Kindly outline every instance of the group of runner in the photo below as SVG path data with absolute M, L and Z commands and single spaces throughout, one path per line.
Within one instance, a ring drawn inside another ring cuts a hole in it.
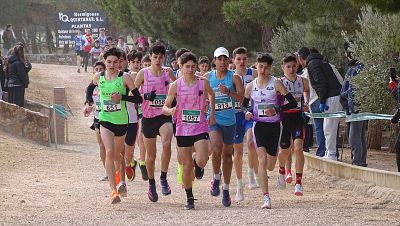
M 143 179 L 149 181 L 148 197 L 151 202 L 158 202 L 158 196 L 155 178 L 156 146 L 157 136 L 160 136 L 162 146 L 161 159 L 160 186 L 163 195 L 171 194 L 167 175 L 171 157 L 171 142 L 174 134 L 177 144 L 178 170 L 187 199 L 184 209 L 195 209 L 195 200 L 192 188 L 194 179 L 202 179 L 210 155 L 211 157 L 213 175 L 210 192 L 211 196 L 220 196 L 222 186 L 222 204 L 227 207 L 231 205 L 229 188 L 233 166 L 237 177 L 237 184 L 235 200 L 244 201 L 242 172 L 244 136 L 248 150 L 248 188 L 253 189 L 261 186 L 263 197 L 262 208 L 271 208 L 271 200 L 269 195 L 267 170 L 274 171 L 277 158 L 279 160 L 278 187 L 283 188 L 292 181 L 292 175 L 286 174 L 285 165 L 293 152 L 296 158 L 295 164 L 296 174 L 294 195 L 303 195 L 303 189 L 301 181 L 304 163 L 303 149 L 303 111 L 307 111 L 309 93 L 309 83 L 307 79 L 297 75 L 297 57 L 293 54 L 284 55 L 281 66 L 284 75 L 279 78 L 272 76 L 272 57 L 266 53 L 258 54 L 256 61 L 256 68 L 248 68 L 247 49 L 241 46 L 233 51 L 233 60 L 236 70 L 229 70 L 230 55 L 227 49 L 220 47 L 214 51 L 213 62 L 216 68 L 207 72 L 206 64 L 210 63 L 206 57 L 197 58 L 191 51 L 183 48 L 177 51 L 176 58 L 180 69 L 174 73 L 171 68 L 163 67 L 166 51 L 162 43 L 155 42 L 150 47 L 148 58 L 142 58 L 141 53 L 133 50 L 127 56 L 130 72 L 126 68 L 126 56 L 119 48 L 111 48 L 104 53 L 104 63 L 99 62 L 95 64 L 96 73 L 91 84 L 88 86 L 84 111 L 86 117 L 93 111 L 95 117 L 93 125 L 100 145 L 100 155 L 107 174 L 102 180 L 108 180 L 111 190 L 111 203 L 118 203 L 127 192 L 125 177 L 130 180 L 134 180 L 137 161 L 133 159 L 134 145 L 137 138 L 140 151 L 139 164 Z M 150 65 L 146 65 L 144 61 L 150 61 Z

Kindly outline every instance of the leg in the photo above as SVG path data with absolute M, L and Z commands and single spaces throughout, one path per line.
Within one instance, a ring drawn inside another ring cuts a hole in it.
M 192 177 L 193 169 L 192 150 L 192 147 L 181 147 L 178 149 L 180 153 L 179 154 L 181 158 L 183 170 L 183 184 L 186 190 L 192 187 L 192 183 L 193 179 Z
M 169 165 L 171 157 L 171 143 L 173 134 L 172 127 L 172 123 L 165 123 L 160 127 L 160 131 L 159 129 L 162 145 L 163 149 L 161 157 L 161 171 L 164 172 L 168 172 Z
M 246 141 L 248 149 L 248 168 L 249 168 L 247 173 L 249 184 L 249 188 L 252 189 L 256 188 L 259 186 L 258 181 L 259 180 L 258 173 L 258 160 L 256 148 L 256 145 L 254 141 L 254 138 L 252 129 L 248 129 L 246 133 Z
M 263 194 L 268 194 L 269 191 L 268 186 L 267 164 L 267 153 L 265 147 L 258 147 L 257 149 L 257 153 L 259 165 L 258 167 L 259 171 L 260 181 L 261 191 L 262 189 Z
M 210 142 L 212 153 L 212 159 L 213 179 L 210 193 L 211 193 L 212 196 L 217 196 L 221 193 L 220 192 L 219 186 L 221 178 L 220 179 L 221 172 L 220 167 L 221 169 L 221 158 L 223 142 L 221 132 L 217 130 L 209 132 L 210 136 Z
M 146 165 L 149 179 L 153 179 L 154 181 L 154 172 L 155 168 L 156 152 L 157 152 L 156 147 L 156 138 L 148 138 L 144 137 L 144 142 L 147 156 L 146 157 Z
M 223 174 L 224 184 L 229 185 L 230 183 L 231 176 L 233 165 L 232 157 L 233 153 L 233 144 L 225 144 L 223 145 L 222 154 L 222 159 L 223 157 L 222 166 L 222 170 Z
M 326 157 L 329 159 L 333 160 L 337 160 L 336 149 L 337 151 L 337 134 L 339 123 L 340 118 L 325 118 L 323 127 L 324 129 L 326 149 Z M 338 95 L 334 97 L 331 97 L 327 99 L 327 104 L 330 108 L 325 112 L 329 113 L 336 112 L 340 110 L 341 110 L 341 108 Z
M 323 126 L 324 119 L 320 119 L 314 118 L 313 121 L 316 132 L 316 141 L 318 148 L 316 154 L 318 156 L 323 157 L 325 154 L 326 149 L 325 144 L 325 137 L 324 133 Z M 321 113 L 321 111 L 319 109 L 319 100 L 318 100 L 311 104 L 311 109 L 312 113 Z
M 114 153 L 114 133 L 102 126 L 100 128 L 100 134 L 106 150 L 106 155 L 105 166 L 107 175 L 109 179 L 109 183 L 111 190 L 116 190 L 115 172 Z
M 242 179 L 242 173 L 243 155 L 243 143 L 237 143 L 239 144 L 234 144 L 234 163 L 236 176 L 238 180 L 238 181 Z
M 99 145 L 100 152 L 100 156 L 103 166 L 105 167 L 106 152 L 105 147 L 102 141 L 99 129 L 97 129 L 95 130 L 96 134 L 96 138 Z

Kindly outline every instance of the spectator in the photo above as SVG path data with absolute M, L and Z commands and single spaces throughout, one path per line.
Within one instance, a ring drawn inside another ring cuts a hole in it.
M 87 68 L 89 64 L 90 51 L 91 51 L 93 43 L 94 43 L 94 38 L 92 37 L 90 29 L 86 29 L 85 40 L 86 38 L 86 44 L 85 44 L 83 49 L 84 53 L 83 56 L 83 60 L 85 72 L 87 72 Z
M 99 31 L 99 36 L 96 41 L 99 41 L 100 48 L 103 50 L 104 50 L 105 45 L 107 42 L 107 36 L 105 34 L 105 29 L 101 28 Z
M 7 87 L 8 85 L 8 101 L 21 107 L 24 107 L 24 103 L 25 101 L 24 97 L 25 93 L 25 89 L 28 88 L 29 80 L 28 72 L 30 71 L 32 67 L 30 63 L 25 59 L 24 53 L 24 49 L 22 45 L 16 45 L 14 48 L 13 54 L 9 56 L 8 62 L 8 66 L 6 67 L 6 71 L 8 82 Z
M 307 66 L 310 79 L 311 85 L 315 90 L 318 96 L 320 102 L 319 107 L 321 112 L 331 113 L 340 111 L 342 107 L 340 103 L 340 93 L 342 85 L 340 81 L 337 76 L 333 70 L 331 65 L 323 60 L 323 56 L 316 51 L 309 54 L 307 58 Z M 339 118 L 324 118 L 323 128 L 325 137 L 325 142 L 326 150 L 324 158 L 332 160 L 338 160 L 337 151 L 337 140 L 338 134 Z
M 318 147 L 316 153 L 317 156 L 322 157 L 324 156 L 326 151 L 325 142 L 325 137 L 323 129 L 323 124 L 324 120 L 320 118 L 313 118 L 313 121 L 316 132 L 316 142 Z M 310 52 L 309 48 L 305 47 L 301 47 L 298 52 L 299 62 L 302 66 L 303 68 L 303 72 L 301 75 L 309 80 L 309 75 L 307 66 L 307 62 L 306 60 L 310 53 Z M 313 87 L 309 83 L 310 91 L 309 108 L 312 113 L 321 113 L 319 106 L 320 103 L 316 92 Z
M 113 43 L 113 38 L 109 36 L 109 37 L 106 38 L 106 46 L 108 44 L 110 48 L 111 48 L 111 47 Z
M 201 76 L 202 76 L 208 72 L 209 72 L 210 68 L 210 61 L 208 57 L 206 56 L 201 56 L 200 58 L 199 56 L 198 65 L 199 71 Z
M 391 80 L 389 84 L 389 89 L 390 87 L 391 92 L 397 103 L 397 110 L 393 117 L 392 116 L 391 122 L 400 126 L 399 122 L 400 116 L 400 97 L 399 93 L 400 93 L 399 81 L 399 77 L 396 73 L 394 67 L 390 72 Z M 398 170 L 399 173 L 400 171 L 400 133 L 398 133 L 395 146 L 396 154 L 396 159 Z M 395 84 L 395 86 L 392 85 Z
M 92 57 L 91 59 L 92 63 L 93 71 L 95 66 L 94 66 L 97 61 L 99 61 L 100 55 L 102 52 L 102 48 L 100 46 L 100 42 L 101 41 L 97 40 L 94 42 L 94 46 L 91 48 L 90 53 Z
M 348 115 L 360 113 L 355 99 L 356 92 L 354 92 L 355 88 L 352 84 L 351 79 L 359 74 L 364 67 L 364 65 L 353 57 L 350 47 L 349 43 L 345 44 L 346 55 L 349 65 L 348 69 L 345 76 L 345 81 L 341 91 L 340 98 L 343 107 Z M 348 137 L 352 153 L 352 164 L 354 165 L 366 167 L 367 147 L 366 145 L 365 132 L 367 124 L 367 121 L 355 121 L 349 123 L 349 130 Z
M 5 81 L 5 74 L 3 69 L 4 67 L 2 54 L 1 56 L 1 50 L 0 53 L 0 82 L 2 91 L 6 89 L 4 89 Z M 1 92 L 0 92 L 1 95 L 3 93 Z M 1 97 L 0 99 L 1 101 Z
M 9 50 L 15 43 L 15 39 L 11 24 L 8 24 L 5 29 L 2 36 L 3 42 L 3 53 L 5 54 L 7 54 Z M 8 55 L 4 55 L 6 56 Z
M 118 40 L 117 47 L 119 48 L 125 52 L 125 54 L 128 54 L 130 50 L 129 49 L 128 45 L 125 43 L 125 39 L 121 36 L 117 38 L 119 39 Z

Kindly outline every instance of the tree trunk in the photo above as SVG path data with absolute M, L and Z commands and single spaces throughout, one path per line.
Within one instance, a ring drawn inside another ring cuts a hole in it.
M 14 33 L 16 37 L 16 42 L 19 42 L 23 43 L 26 47 L 26 42 L 23 37 L 22 32 L 23 28 L 19 26 L 15 26 L 14 29 Z
M 29 41 L 31 45 L 31 49 L 33 54 L 38 54 L 39 52 L 37 44 L 36 35 L 36 33 L 35 28 L 28 28 L 28 35 Z
M 382 136 L 382 134 L 383 124 L 376 120 L 373 121 L 369 121 L 368 124 L 367 139 L 367 143 L 368 149 L 370 149 L 381 150 Z
M 263 51 L 270 52 L 272 52 L 272 49 L 270 41 L 271 41 L 273 36 L 273 32 L 272 28 L 266 26 L 262 26 L 261 31 L 261 43 Z
M 50 55 L 54 50 L 55 52 L 55 49 L 53 41 L 53 36 L 49 27 L 50 26 L 46 26 L 46 45 L 48 49 Z

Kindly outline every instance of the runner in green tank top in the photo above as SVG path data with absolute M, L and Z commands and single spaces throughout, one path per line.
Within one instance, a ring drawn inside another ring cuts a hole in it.
M 126 73 L 121 72 L 118 68 L 122 52 L 116 48 L 112 48 L 107 51 L 104 54 L 106 69 L 105 73 L 97 73 L 93 80 L 93 84 L 98 86 L 100 95 L 101 107 L 101 111 L 99 115 L 100 121 L 100 132 L 106 151 L 106 158 L 105 165 L 110 187 L 112 191 L 111 196 L 111 204 L 118 203 L 121 201 L 119 193 L 123 195 L 126 194 L 126 186 L 119 186 L 118 193 L 116 187 L 122 175 L 120 172 L 124 172 L 124 167 L 122 163 L 123 158 L 121 154 L 123 151 L 126 131 L 127 129 L 128 117 L 125 104 L 125 101 L 129 99 L 130 102 L 138 103 L 142 103 L 142 98 L 131 77 Z M 127 88 L 132 91 L 133 96 L 127 96 L 126 89 Z M 90 111 L 90 106 L 86 104 L 84 111 L 86 112 Z

